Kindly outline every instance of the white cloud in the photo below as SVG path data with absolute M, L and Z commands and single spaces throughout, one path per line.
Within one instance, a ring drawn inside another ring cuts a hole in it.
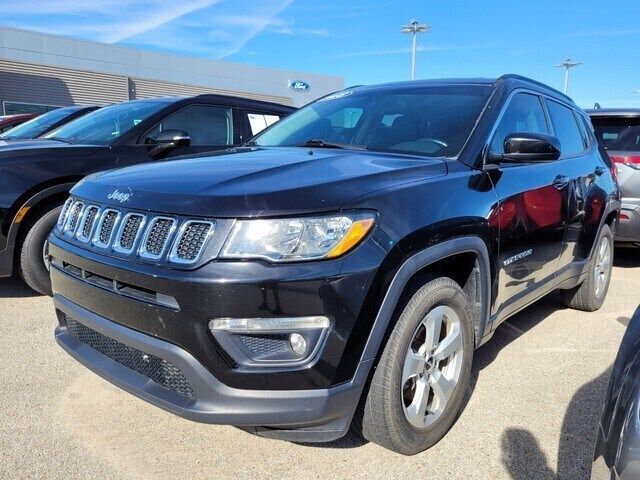
M 21 28 L 109 43 L 122 43 L 139 47 L 150 46 L 161 50 L 180 53 L 195 53 L 212 58 L 223 58 L 238 52 L 250 41 L 261 33 L 324 36 L 329 34 L 322 30 L 296 28 L 292 20 L 283 19 L 279 16 L 294 0 L 182 0 L 178 2 L 158 2 L 154 0 L 101 0 L 89 1 L 67 0 L 25 0 L 18 2 L 6 0 L 0 0 L 3 13 L 3 23 Z
M 587 37 L 608 37 L 625 36 L 629 36 L 640 35 L 640 29 L 636 28 L 637 29 L 622 29 L 600 30 L 577 32 L 572 33 L 558 37 L 558 39 L 576 38 Z

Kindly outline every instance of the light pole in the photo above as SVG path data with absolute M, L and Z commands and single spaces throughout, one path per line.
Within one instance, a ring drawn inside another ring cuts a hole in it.
M 425 32 L 429 31 L 431 27 L 426 24 L 421 24 L 416 20 L 411 20 L 408 25 L 403 26 L 401 29 L 402 33 L 412 33 L 412 58 L 411 75 L 411 79 L 414 80 L 415 78 L 416 52 L 417 48 L 417 43 L 416 39 L 417 33 Z
M 582 62 L 574 62 L 569 58 L 559 64 L 555 65 L 555 67 L 560 67 L 565 69 L 564 92 L 566 95 L 568 91 L 569 75 L 569 70 L 572 68 L 582 64 Z

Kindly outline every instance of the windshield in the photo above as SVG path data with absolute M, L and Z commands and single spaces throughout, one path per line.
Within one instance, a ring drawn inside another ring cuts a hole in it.
M 60 127 L 47 134 L 42 138 L 54 139 L 74 143 L 105 145 L 109 144 L 144 120 L 168 105 L 166 102 L 148 101 L 134 101 L 108 106 L 87 114 Z
M 458 156 L 491 91 L 491 86 L 473 85 L 446 86 L 408 87 L 393 89 L 368 89 L 338 92 L 322 99 L 285 118 L 253 140 L 257 146 L 304 146 L 366 149 L 372 151 L 414 154 L 426 156 Z
M 55 124 L 71 114 L 77 111 L 80 107 L 70 107 L 66 108 L 59 108 L 43 114 L 17 126 L 1 135 L 0 139 L 6 140 L 25 139 L 32 139 L 37 137 Z
M 622 118 L 618 119 L 608 119 L 604 120 L 598 119 L 592 119 L 596 135 L 607 150 L 615 151 L 640 152 L 640 118 Z

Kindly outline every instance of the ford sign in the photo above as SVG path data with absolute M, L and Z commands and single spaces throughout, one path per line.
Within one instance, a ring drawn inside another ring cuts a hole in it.
M 292 90 L 303 91 L 307 91 L 310 89 L 310 85 L 307 83 L 303 81 L 299 80 L 291 80 L 293 81 L 289 81 L 289 86 Z

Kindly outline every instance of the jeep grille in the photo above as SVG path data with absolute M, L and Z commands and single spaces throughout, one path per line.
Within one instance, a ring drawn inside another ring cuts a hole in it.
M 127 211 L 120 208 L 106 207 L 89 204 L 79 200 L 69 199 L 64 205 L 57 223 L 57 230 L 86 248 L 123 255 L 155 263 L 166 261 L 170 263 L 186 265 L 195 264 L 200 258 L 216 228 L 216 221 L 184 219 L 141 212 Z

